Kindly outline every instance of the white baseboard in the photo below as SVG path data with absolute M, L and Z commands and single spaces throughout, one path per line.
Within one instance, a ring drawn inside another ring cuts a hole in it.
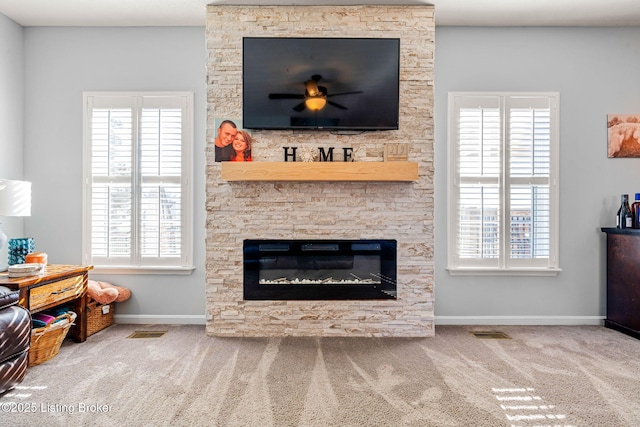
M 435 324 L 438 325 L 565 325 L 569 326 L 584 325 L 601 326 L 606 316 L 435 316 Z
M 582 325 L 602 326 L 605 316 L 435 316 L 435 325 L 565 325 L 569 326 Z M 115 323 L 126 324 L 185 324 L 206 325 L 206 315 L 137 315 L 115 314 L 114 319 Z
M 114 322 L 121 324 L 163 324 L 202 325 L 206 324 L 206 315 L 138 315 L 116 314 L 114 316 Z

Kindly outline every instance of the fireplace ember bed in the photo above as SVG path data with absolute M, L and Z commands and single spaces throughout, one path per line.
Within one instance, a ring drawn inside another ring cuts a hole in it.
M 357 299 L 397 299 L 396 272 L 397 244 L 396 240 L 245 240 L 243 248 L 244 268 L 244 300 L 334 300 Z

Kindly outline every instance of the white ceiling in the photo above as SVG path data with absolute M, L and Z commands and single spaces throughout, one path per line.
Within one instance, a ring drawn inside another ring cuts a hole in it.
M 337 5 L 382 4 L 392 5 L 407 4 L 435 4 L 437 26 L 640 26 L 640 0 L 428 0 L 284 0 L 104 0 L 0 0 L 0 12 L 23 26 L 205 26 L 206 4 L 261 5 Z

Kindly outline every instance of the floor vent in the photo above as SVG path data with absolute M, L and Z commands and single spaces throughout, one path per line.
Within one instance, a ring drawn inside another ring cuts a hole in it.
M 159 338 L 163 336 L 168 331 L 135 331 L 135 332 L 128 336 L 127 338 Z
M 512 339 L 508 335 L 502 332 L 496 331 L 471 331 L 471 332 L 476 338 L 483 339 Z

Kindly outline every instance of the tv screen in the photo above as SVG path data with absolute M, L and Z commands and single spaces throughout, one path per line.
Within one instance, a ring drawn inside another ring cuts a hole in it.
M 273 38 L 245 37 L 243 41 L 243 127 L 250 129 L 312 129 L 345 130 L 389 130 L 398 129 L 399 106 L 399 39 L 377 38 Z

